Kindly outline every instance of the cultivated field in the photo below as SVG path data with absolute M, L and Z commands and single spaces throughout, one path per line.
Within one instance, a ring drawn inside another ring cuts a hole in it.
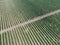
M 58 14 L 55 14 L 51 16 L 44 18 L 35 22 L 31 23 L 21 26 L 18 27 L 13 29 L 10 31 L 5 32 L 1 34 L 1 32 L 0 35 L 0 39 L 1 45 L 60 45 L 60 13 L 56 13 Z M 9 28 L 17 25 L 24 22 L 32 19 L 36 17 L 45 15 L 46 14 L 57 10 L 60 9 L 60 0 L 0 0 L 0 32 L 2 31 L 4 31 L 4 29 L 8 29 Z
M 60 41 L 59 43 L 60 37 L 60 27 L 59 29 L 60 25 L 60 17 L 59 19 L 60 14 L 59 16 L 60 12 L 59 14 L 57 14 L 53 16 L 48 17 L 41 20 L 27 25 L 13 29 L 13 30 L 2 34 L 2 39 L 1 37 L 2 41 L 2 44 L 5 45 L 45 45 L 43 44 L 48 45 L 59 45 Z

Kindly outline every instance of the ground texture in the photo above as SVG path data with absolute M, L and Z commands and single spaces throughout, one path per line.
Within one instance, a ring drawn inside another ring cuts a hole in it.
M 20 26 L 11 30 L 12 31 L 3 32 L 5 33 L 0 34 L 0 41 L 1 43 L 0 44 L 3 45 L 60 45 L 60 13 L 56 13 L 58 14 L 55 14 L 51 16 L 45 18 L 35 22 L 27 24 L 23 26 Z M 7 29 L 11 27 L 24 22 L 32 19 L 36 17 L 45 15 L 46 14 L 54 11 L 60 9 L 60 0 L 0 0 L 0 32 L 3 31 L 5 30 L 3 29 Z

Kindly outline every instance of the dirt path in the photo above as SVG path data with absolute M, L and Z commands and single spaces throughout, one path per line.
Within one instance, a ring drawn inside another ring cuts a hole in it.
M 39 16 L 32 19 L 24 22 L 11 27 L 0 31 L 0 34 L 2 34 L 2 33 L 10 31 L 15 28 L 26 25 L 27 24 L 32 23 L 36 21 L 40 20 L 49 16 L 51 16 L 60 12 L 60 8 L 59 10 L 57 10 L 53 12 L 51 12 L 42 16 Z

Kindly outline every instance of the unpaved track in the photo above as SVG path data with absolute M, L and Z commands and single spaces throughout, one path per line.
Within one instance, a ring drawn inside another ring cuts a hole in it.
M 1 30 L 0 33 L 1 34 L 5 32 L 7 32 L 13 30 L 15 28 L 26 25 L 27 24 L 32 23 L 36 21 L 40 20 L 49 16 L 51 16 L 60 12 L 60 8 L 59 10 L 57 10 L 53 12 L 51 12 L 42 16 L 39 16 L 32 19 L 24 22 L 11 27 L 6 29 Z

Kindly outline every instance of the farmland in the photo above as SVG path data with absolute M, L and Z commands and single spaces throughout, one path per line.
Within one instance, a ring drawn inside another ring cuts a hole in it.
M 60 45 L 60 13 L 56 13 L 58 14 L 55 14 L 52 16 L 47 17 L 35 22 L 27 24 L 23 26 L 15 28 L 10 31 L 5 32 L 1 34 L 0 35 L 0 39 L 1 45 Z M 60 9 L 60 0 L 0 0 L 0 31 L 4 31 L 4 29 L 7 29 L 13 26 L 17 26 L 16 25 L 24 22 L 32 19 L 36 17 L 45 15 L 46 14 L 54 11 Z
M 27 25 L 20 27 L 17 28 L 12 30 L 13 31 L 7 32 L 2 34 L 2 44 L 4 45 L 4 44 L 8 45 L 11 44 L 16 45 L 14 44 L 19 45 L 30 45 L 28 44 L 33 45 L 44 45 L 44 44 L 48 45 L 46 44 L 51 45 L 59 45 L 60 35 L 59 31 L 60 33 L 60 27 L 59 29 L 60 25 L 60 17 L 59 19 L 60 14 L 59 16 L 60 12 L 59 14 L 57 14 L 53 16 L 45 18 L 41 20 Z
M 24 21 L 29 20 L 35 17 L 48 13 L 56 10 L 60 8 L 60 4 L 59 6 L 60 2 L 60 1 L 53 0 L 49 1 L 47 0 L 44 2 L 43 3 L 44 0 L 40 1 L 42 0 L 38 1 L 40 0 L 35 1 L 37 0 L 30 1 L 32 0 L 23 1 L 25 0 L 2 0 L 0 6 L 0 16 L 1 14 L 0 19 L 1 21 L 0 27 L 3 28 L 1 29 L 7 28 L 13 25 L 24 22 Z M 2 25 L 4 25 L 4 27 L 1 26 Z M 56 3 L 56 4 L 55 5 L 55 3 Z M 13 22 L 13 20 L 14 20 L 14 21 Z

